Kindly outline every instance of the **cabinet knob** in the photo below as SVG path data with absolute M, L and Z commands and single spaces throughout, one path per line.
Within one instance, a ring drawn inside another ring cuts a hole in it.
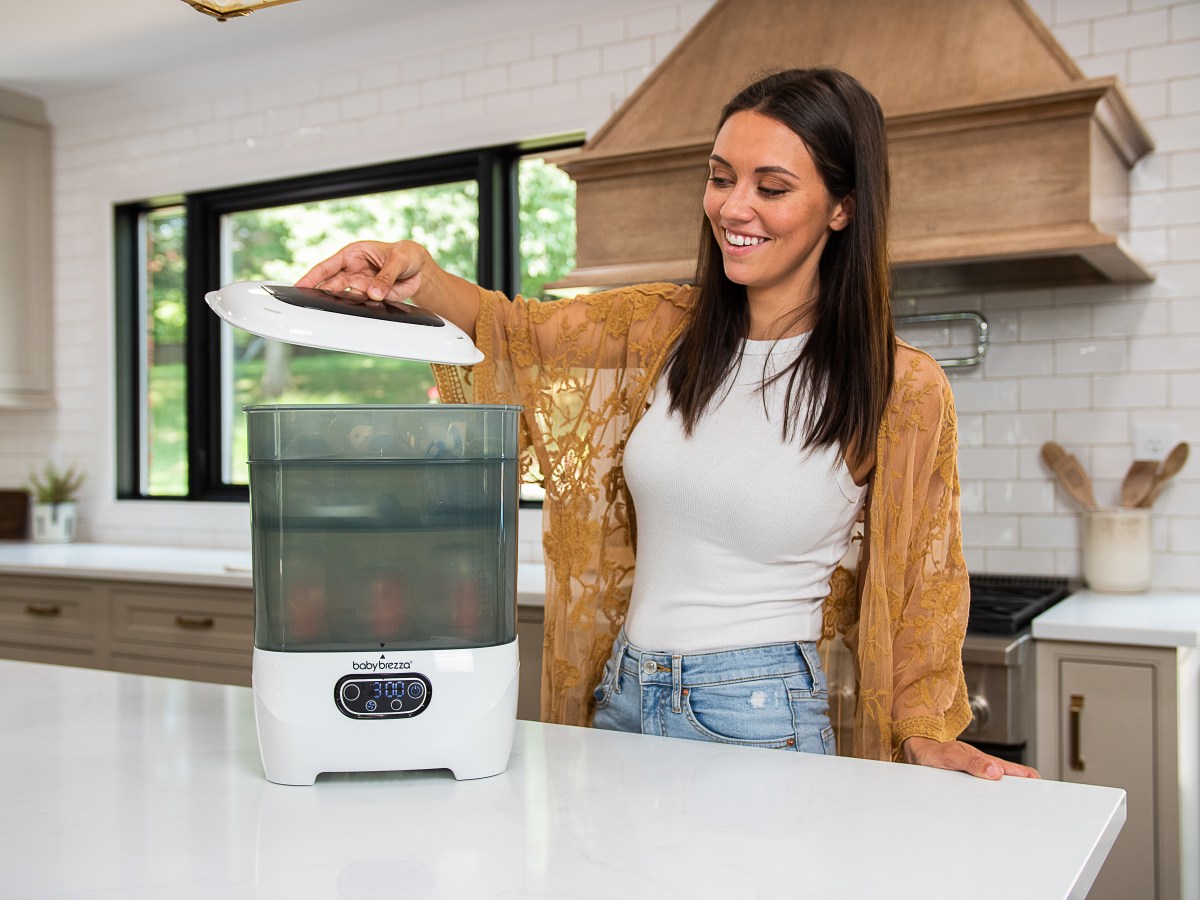
M 1079 694 L 1073 694 L 1070 699 L 1069 738 L 1069 764 L 1073 771 L 1085 771 L 1085 761 L 1082 756 L 1081 749 L 1081 721 L 1085 697 Z
M 59 616 L 62 608 L 56 605 L 36 604 L 27 604 L 25 608 L 26 613 L 36 616 L 50 618 Z
M 175 619 L 175 623 L 178 627 L 195 630 L 205 630 L 213 628 L 214 622 L 213 617 L 200 617 L 177 615 Z

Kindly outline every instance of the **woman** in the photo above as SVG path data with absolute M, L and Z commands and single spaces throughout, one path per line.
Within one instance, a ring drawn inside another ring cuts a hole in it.
M 834 752 L 817 642 L 842 633 L 856 660 L 859 684 L 853 753 L 964 771 L 983 778 L 1037 775 L 1032 769 L 996 759 L 954 739 L 970 719 L 960 657 L 969 594 L 961 551 L 953 401 L 944 373 L 931 358 L 894 340 L 886 252 L 888 181 L 883 115 L 875 99 L 853 78 L 835 69 L 774 73 L 738 93 L 723 110 L 711 155 L 695 287 L 645 285 L 549 303 L 510 300 L 445 273 L 414 242 L 352 244 L 305 275 L 298 285 L 358 291 L 388 303 L 411 299 L 471 333 L 487 360 L 470 370 L 435 367 L 444 400 L 523 404 L 526 462 L 545 476 L 544 541 L 547 575 L 543 719 L 765 747 Z M 860 512 L 865 530 L 856 576 L 840 567 Z

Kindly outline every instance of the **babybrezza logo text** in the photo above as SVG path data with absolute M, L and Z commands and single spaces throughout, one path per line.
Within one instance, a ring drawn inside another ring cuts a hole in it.
M 357 671 L 404 670 L 411 668 L 411 661 L 388 661 L 382 658 L 377 661 L 352 661 L 352 669 Z

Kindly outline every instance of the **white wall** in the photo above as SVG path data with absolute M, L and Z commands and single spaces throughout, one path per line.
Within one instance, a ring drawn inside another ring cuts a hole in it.
M 455 23 L 428 16 L 397 36 L 390 27 L 331 36 L 318 47 L 288 49 L 287 68 L 264 56 L 248 70 L 211 66 L 185 68 L 158 79 L 54 100 L 48 107 L 55 129 L 55 347 L 58 408 L 51 412 L 0 412 L 0 485 L 15 486 L 47 451 L 83 464 L 91 476 L 81 500 L 84 539 L 243 548 L 248 545 L 248 514 L 241 504 L 116 503 L 112 497 L 113 402 L 111 207 L 116 202 L 582 130 L 594 131 L 709 6 L 709 0 L 670 2 L 516 0 L 473 28 L 490 38 L 465 40 Z M 974 571 L 1079 574 L 1077 514 L 1056 492 L 1037 455 L 1041 442 L 1052 437 L 1073 449 L 1096 478 L 1101 502 L 1112 502 L 1132 452 L 1133 427 L 1140 423 L 1173 423 L 1200 455 L 1200 2 L 1167 4 L 1148 0 L 1035 0 L 1032 6 L 1089 75 L 1118 74 L 1155 138 L 1157 150 L 1134 170 L 1130 242 L 1159 275 L 1154 285 L 995 293 L 897 303 L 897 311 L 981 310 L 990 320 L 994 344 L 982 369 L 952 375 L 960 413 L 966 542 Z M 1197 458 L 1161 496 L 1155 514 L 1156 585 L 1200 589 L 1200 465 Z M 538 555 L 536 520 L 522 520 L 523 555 Z

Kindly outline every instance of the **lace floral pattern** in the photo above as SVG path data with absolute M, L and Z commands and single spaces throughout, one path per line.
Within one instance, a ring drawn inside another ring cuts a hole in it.
M 544 477 L 543 543 L 547 574 L 542 702 L 543 721 L 580 725 L 591 723 L 593 690 L 627 610 L 635 563 L 636 525 L 621 466 L 626 439 L 645 408 L 646 398 L 689 314 L 691 288 L 658 283 L 543 303 L 481 290 L 476 341 L 486 360 L 471 368 L 434 366 L 442 398 L 448 402 L 522 404 L 522 472 L 526 478 Z M 929 356 L 901 343 L 897 350 L 896 383 L 877 439 L 877 463 L 870 485 L 859 561 L 835 572 L 823 615 L 826 640 L 840 634 L 854 655 L 858 682 L 853 754 L 864 758 L 896 758 L 901 741 L 914 734 L 946 741 L 957 736 L 970 720 L 961 664 L 969 588 L 961 547 L 955 416 L 951 391 L 941 368 Z

